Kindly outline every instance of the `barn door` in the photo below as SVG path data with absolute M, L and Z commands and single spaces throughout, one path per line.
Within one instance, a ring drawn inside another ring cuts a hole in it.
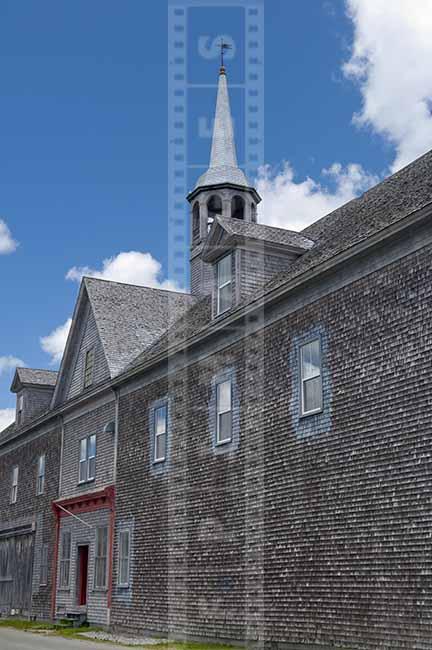
M 30 615 L 31 611 L 32 578 L 33 558 L 33 536 L 30 532 L 29 534 L 21 534 L 4 538 L 0 538 L 0 611 L 9 613 L 14 609 L 16 614 L 25 615 Z

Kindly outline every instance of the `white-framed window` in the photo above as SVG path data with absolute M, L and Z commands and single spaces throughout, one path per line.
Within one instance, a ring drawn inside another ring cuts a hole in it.
M 216 440 L 216 444 L 223 444 L 231 441 L 232 437 L 232 379 L 227 379 L 216 384 L 216 415 L 217 419 Z
M 217 264 L 217 306 L 216 304 L 217 314 L 221 314 L 230 308 L 232 304 L 232 264 L 231 253 L 222 258 Z
M 44 494 L 45 486 L 45 474 L 46 458 L 45 454 L 38 456 L 37 484 L 36 489 L 36 495 L 40 495 Z
M 18 486 L 19 468 L 18 466 L 14 466 L 12 470 L 11 492 L 10 495 L 10 503 L 13 504 L 17 502 Z
M 322 388 L 321 361 L 321 346 L 320 339 L 317 338 L 301 346 L 300 350 L 301 398 L 301 415 L 307 415 L 316 413 L 322 410 L 323 401 Z
M 79 483 L 87 482 L 95 479 L 96 451 L 96 435 L 94 434 L 80 440 L 80 446 L 79 475 Z
M 167 452 L 168 417 L 168 406 L 167 403 L 155 408 L 153 417 L 154 419 L 153 425 L 154 431 L 154 462 L 160 462 L 165 461 Z
M 94 360 L 94 350 L 95 349 L 91 348 L 86 351 L 85 357 L 84 374 L 84 388 L 91 386 L 93 382 Z
M 41 547 L 41 551 L 40 570 L 39 582 L 40 586 L 46 586 L 48 583 L 48 544 L 44 543 Z
M 22 421 L 23 414 L 24 398 L 22 394 L 18 397 L 17 420 L 17 424 L 20 424 Z
M 104 589 L 107 587 L 107 567 L 108 545 L 108 527 L 105 526 L 96 528 L 95 562 L 95 567 L 94 584 L 95 588 Z
M 63 531 L 61 536 L 60 559 L 60 563 L 59 584 L 60 588 L 68 588 L 70 581 L 70 573 L 71 551 L 71 531 Z
M 118 585 L 121 587 L 129 587 L 130 559 L 130 529 L 120 530 L 119 537 L 119 562 Z

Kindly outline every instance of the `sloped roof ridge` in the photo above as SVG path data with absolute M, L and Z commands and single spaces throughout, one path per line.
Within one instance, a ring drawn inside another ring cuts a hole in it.
M 86 282 L 91 281 L 103 282 L 113 284 L 141 289 L 153 290 L 158 291 L 169 293 L 176 295 L 178 294 L 182 295 L 191 296 L 190 292 L 184 291 L 179 291 L 157 287 L 150 286 L 117 281 L 104 278 L 100 278 L 92 276 L 88 276 L 84 275 L 82 279 Z

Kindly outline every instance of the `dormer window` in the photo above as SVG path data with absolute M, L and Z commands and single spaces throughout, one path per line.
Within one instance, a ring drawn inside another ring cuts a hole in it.
M 95 349 L 91 348 L 86 352 L 85 356 L 84 379 L 84 388 L 91 386 L 93 382 L 94 360 L 94 350 Z
M 222 258 L 217 264 L 217 313 L 218 315 L 228 310 L 232 304 L 232 260 L 231 253 Z

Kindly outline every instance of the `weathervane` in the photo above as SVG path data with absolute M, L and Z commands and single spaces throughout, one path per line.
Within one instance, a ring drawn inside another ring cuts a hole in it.
M 221 50 L 221 72 L 225 72 L 224 61 L 224 51 L 227 50 L 232 49 L 232 46 L 228 43 L 224 42 L 223 38 L 221 38 L 221 42 L 220 42 L 219 46 Z

